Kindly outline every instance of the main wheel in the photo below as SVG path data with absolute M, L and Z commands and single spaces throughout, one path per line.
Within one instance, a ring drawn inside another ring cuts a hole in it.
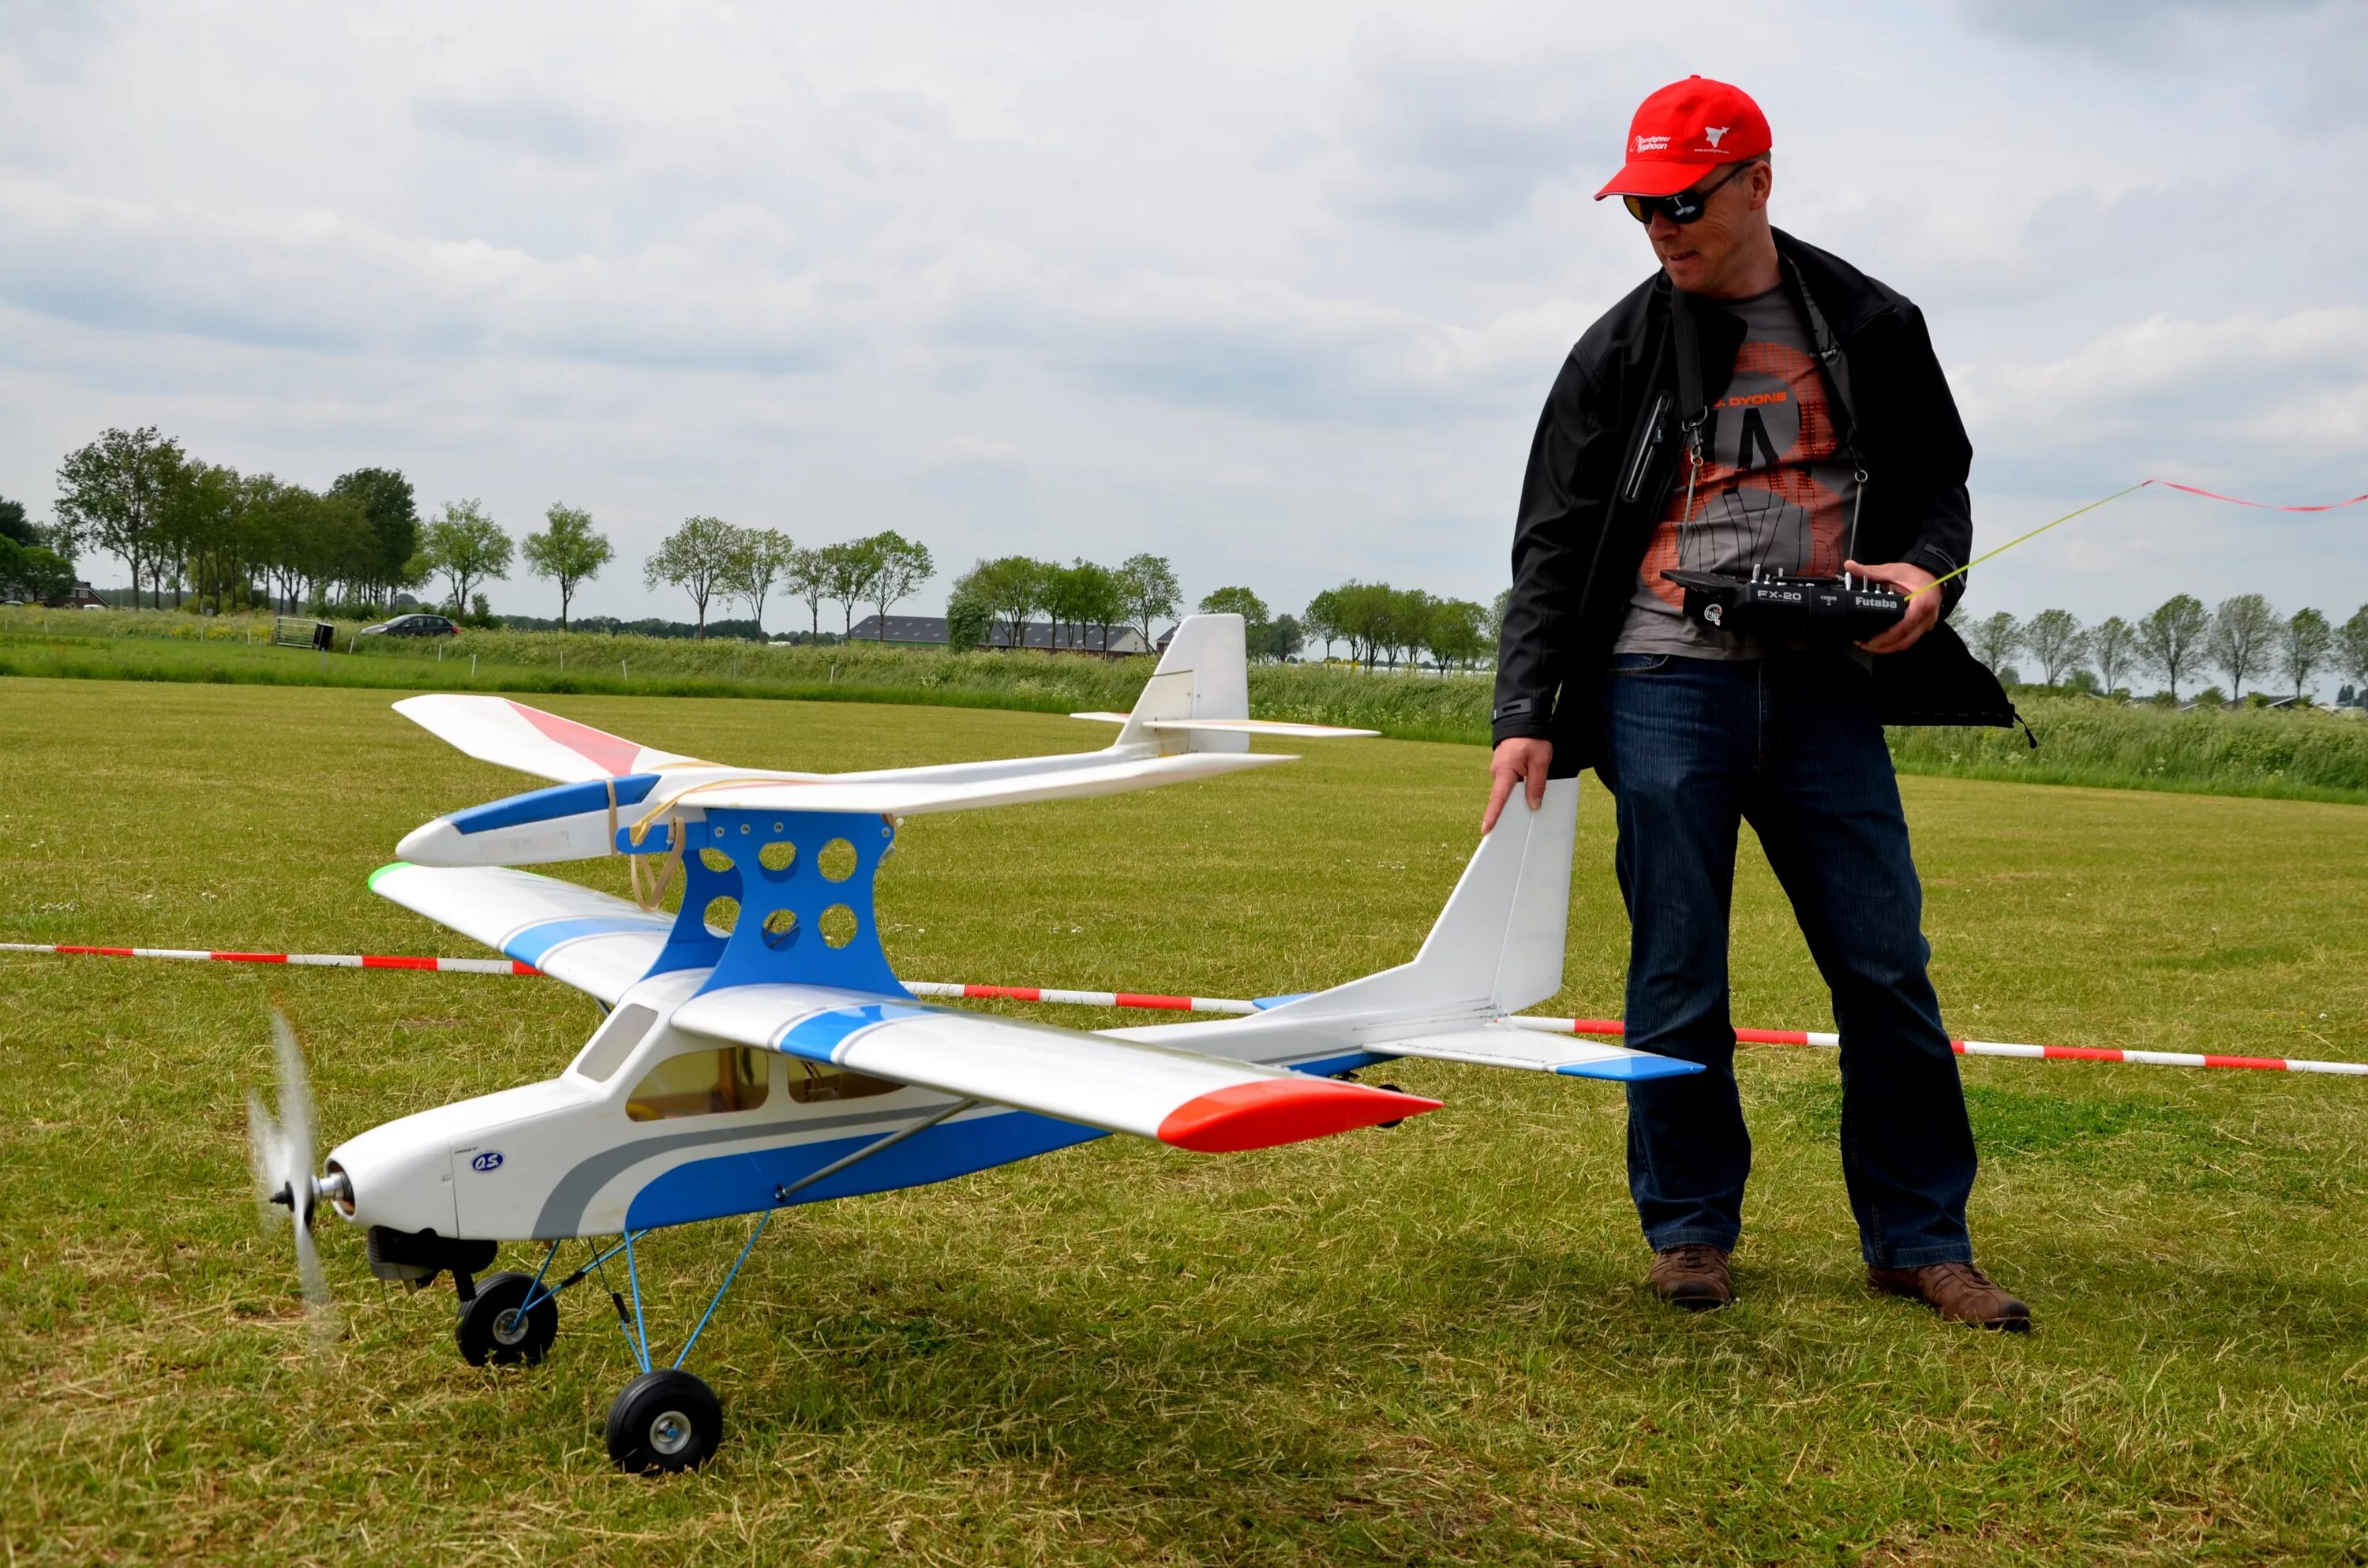
M 721 1407 L 712 1391 L 699 1378 L 677 1369 L 661 1369 L 643 1374 L 626 1386 L 610 1407 L 606 1428 L 607 1446 L 613 1461 L 623 1471 L 673 1472 L 695 1468 L 712 1456 L 721 1437 Z
M 556 1299 L 547 1294 L 524 1313 L 518 1311 L 535 1287 L 533 1278 L 520 1272 L 503 1272 L 478 1283 L 473 1299 L 462 1307 L 455 1333 L 461 1353 L 471 1365 L 539 1364 L 554 1339 L 559 1323 Z

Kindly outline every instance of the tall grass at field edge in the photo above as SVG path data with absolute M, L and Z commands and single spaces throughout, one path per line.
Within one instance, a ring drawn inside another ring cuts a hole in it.
M 339 626 L 336 654 L 268 647 L 268 617 L 198 618 L 170 611 L 88 613 L 0 609 L 0 675 L 97 679 L 534 693 L 748 698 L 1068 712 L 1128 709 L 1153 666 L 1148 657 L 1109 661 L 1026 653 L 956 653 L 863 643 L 793 644 L 474 629 L 437 642 L 357 638 L 358 626 Z M 2097 699 L 2024 692 L 2018 700 L 2041 745 L 2032 751 L 2021 730 L 1899 729 L 1887 736 L 1901 772 L 1947 777 L 2368 804 L 2368 722 L 2325 710 L 2175 711 Z M 1486 744 L 1491 686 L 1488 676 L 1369 673 L 1350 665 L 1253 665 L 1249 676 L 1253 711 L 1264 718 L 1377 729 L 1392 738 Z

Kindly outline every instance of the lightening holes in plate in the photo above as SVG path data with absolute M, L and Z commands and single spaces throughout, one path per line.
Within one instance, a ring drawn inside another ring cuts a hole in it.
M 760 938 L 769 949 L 780 950 L 788 947 L 797 935 L 797 917 L 793 912 L 786 909 L 776 909 L 767 915 L 761 926 Z
M 817 857 L 817 869 L 825 880 L 834 882 L 843 882 L 854 874 L 859 863 L 856 849 L 848 839 L 840 837 L 832 839 L 822 847 Z
M 703 847 L 698 851 L 700 863 L 709 871 L 719 874 L 728 873 L 734 869 L 734 863 L 731 857 L 720 850 L 711 847 Z
M 757 858 L 760 868 L 768 875 L 778 878 L 788 874 L 794 867 L 797 856 L 797 846 L 789 840 L 774 840 L 765 844 L 760 847 Z
M 854 911 L 847 904 L 835 904 L 825 909 L 820 917 L 819 926 L 825 942 L 833 949 L 844 949 L 855 938 L 859 926 L 859 920 Z
M 738 900 L 726 896 L 721 896 L 711 900 L 703 909 L 701 917 L 709 933 L 718 937 L 730 935 L 735 925 L 739 911 Z

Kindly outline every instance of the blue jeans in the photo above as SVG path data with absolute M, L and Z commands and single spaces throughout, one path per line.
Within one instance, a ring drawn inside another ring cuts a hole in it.
M 1840 1040 L 1840 1152 L 1847 1189 L 1869 1265 L 1907 1267 L 1973 1257 L 1964 1212 L 1977 1162 L 1956 1064 L 1927 971 L 1930 950 L 1920 932 L 1921 896 L 1892 766 L 1872 704 L 1871 676 L 1847 654 L 1833 651 L 1733 662 L 1645 654 L 1616 654 L 1606 678 L 1597 771 L 1617 798 L 1617 872 L 1633 926 L 1625 1010 L 1628 1046 L 1703 1063 L 1707 1072 L 1629 1085 L 1629 1183 L 1648 1243 L 1656 1250 L 1696 1242 L 1731 1250 L 1738 1236 L 1751 1149 L 1736 1084 L 1727 964 L 1732 884 L 1740 823 L 1752 824 L 1829 990 Z

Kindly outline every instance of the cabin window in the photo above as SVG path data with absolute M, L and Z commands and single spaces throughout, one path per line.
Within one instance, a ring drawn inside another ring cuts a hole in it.
M 636 1004 L 620 1007 L 607 1019 L 573 1064 L 573 1072 L 594 1082 L 604 1082 L 612 1076 L 656 1022 L 657 1014 L 650 1007 Z
M 790 1095 L 792 1100 L 802 1104 L 847 1100 L 895 1092 L 905 1085 L 895 1082 L 851 1073 L 836 1066 L 793 1058 L 790 1063 Z
M 770 1054 L 745 1046 L 674 1055 L 656 1063 L 634 1088 L 627 1102 L 627 1114 L 632 1121 L 645 1121 L 759 1108 L 768 1099 Z

